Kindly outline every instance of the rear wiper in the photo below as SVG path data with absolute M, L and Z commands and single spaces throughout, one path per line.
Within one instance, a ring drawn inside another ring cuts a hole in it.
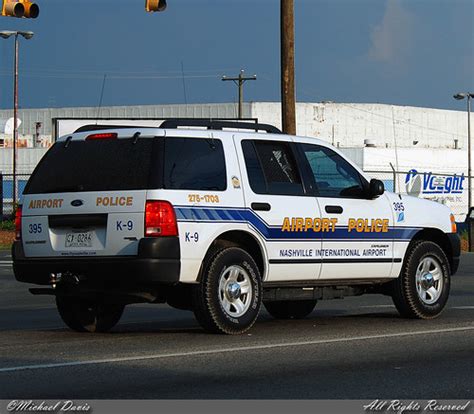
M 136 144 L 141 134 L 140 132 L 136 132 L 133 136 L 133 138 L 132 136 L 133 140 L 132 144 Z

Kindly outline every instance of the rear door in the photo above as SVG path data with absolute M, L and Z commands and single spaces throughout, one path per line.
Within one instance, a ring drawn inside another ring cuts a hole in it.
M 314 230 L 314 224 L 319 222 L 320 213 L 318 205 L 313 196 L 307 194 L 303 180 L 297 164 L 294 143 L 281 140 L 254 140 L 236 137 L 235 140 L 239 158 L 244 160 L 245 164 L 240 167 L 247 172 L 242 175 L 248 225 L 264 239 L 269 263 L 268 281 L 282 281 L 313 280 L 319 277 L 321 261 L 317 255 L 322 243 L 321 233 Z
M 112 139 L 76 140 L 58 142 L 51 148 L 38 165 L 27 185 L 23 201 L 22 240 L 26 257 L 83 256 L 97 256 L 136 255 L 138 248 L 138 241 L 144 236 L 144 214 L 147 189 L 159 184 L 159 170 L 158 165 L 160 146 L 158 138 L 116 138 Z

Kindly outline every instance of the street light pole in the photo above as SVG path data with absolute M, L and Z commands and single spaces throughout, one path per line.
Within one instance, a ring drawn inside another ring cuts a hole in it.
M 468 206 L 470 211 L 472 204 L 472 197 L 471 199 L 472 193 L 471 179 L 472 173 L 472 160 L 471 149 L 472 151 L 471 142 L 471 130 L 470 123 L 471 101 L 471 94 L 469 94 L 467 98 L 467 103 L 468 125 L 468 189 L 469 199 Z
M 467 144 L 468 148 L 468 218 L 470 214 L 472 206 L 472 182 L 471 178 L 472 174 L 472 158 L 471 151 L 472 153 L 471 138 L 471 125 L 470 121 L 471 105 L 471 99 L 474 98 L 474 93 L 466 92 L 468 93 L 458 93 L 453 96 L 456 100 L 463 100 L 465 97 L 467 101 L 467 109 L 468 121 L 467 125 L 468 133 L 468 140 Z M 473 251 L 473 239 L 469 230 L 468 232 L 468 237 L 469 251 Z
M 13 186 L 12 195 L 13 203 L 12 210 L 14 216 L 16 211 L 17 189 L 17 178 L 16 174 L 17 170 L 17 155 L 18 133 L 18 123 L 17 119 L 18 107 L 18 60 L 19 52 L 18 31 L 15 35 L 15 41 L 14 64 L 14 105 L 13 118 L 14 116 L 13 125 Z
M 468 121 L 467 125 L 468 129 L 468 184 L 468 207 L 470 211 L 472 205 L 471 192 L 472 191 L 471 186 L 472 165 L 471 146 L 471 127 L 470 123 L 471 103 L 471 99 L 474 98 L 474 93 L 458 93 L 453 96 L 457 100 L 463 100 L 465 97 L 467 100 L 467 113 L 468 117 L 467 121 Z
M 14 97 L 13 114 L 13 153 L 12 172 L 13 176 L 12 183 L 13 186 L 12 191 L 12 213 L 15 215 L 17 198 L 17 155 L 18 133 L 18 84 L 19 62 L 19 40 L 18 42 L 19 35 L 23 36 L 27 40 L 31 39 L 35 33 L 28 31 L 0 31 L 0 37 L 7 39 L 13 35 L 15 40 L 14 49 L 14 89 L 13 93 Z

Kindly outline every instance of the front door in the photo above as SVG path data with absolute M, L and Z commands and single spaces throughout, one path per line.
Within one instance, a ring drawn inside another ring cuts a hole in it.
M 335 151 L 329 147 L 309 144 L 300 144 L 303 159 L 307 160 L 314 179 L 315 190 L 323 219 L 327 218 L 335 225 L 323 233 L 323 240 L 321 253 L 322 267 L 320 279 L 352 279 L 383 278 L 390 277 L 393 259 L 393 214 L 389 200 L 385 194 L 375 199 L 368 199 L 367 192 L 367 183 L 356 168 Z

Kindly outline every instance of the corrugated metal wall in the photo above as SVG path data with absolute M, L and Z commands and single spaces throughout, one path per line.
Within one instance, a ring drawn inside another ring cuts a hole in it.
M 95 118 L 99 112 L 99 117 L 116 118 L 128 118 L 132 117 L 155 118 L 189 117 L 200 118 L 237 118 L 237 106 L 233 103 L 223 103 L 221 104 L 200 104 L 178 105 L 155 105 L 123 106 L 103 107 L 98 111 L 97 107 L 26 109 L 19 110 L 19 117 L 22 122 L 19 129 L 19 135 L 33 135 L 35 132 L 35 122 L 42 122 L 43 126 L 41 130 L 41 135 L 52 135 L 52 118 L 67 118 L 71 117 L 82 118 Z M 0 119 L 7 119 L 13 116 L 13 110 L 0 110 Z M 250 104 L 244 104 L 243 113 L 243 117 L 250 117 Z

